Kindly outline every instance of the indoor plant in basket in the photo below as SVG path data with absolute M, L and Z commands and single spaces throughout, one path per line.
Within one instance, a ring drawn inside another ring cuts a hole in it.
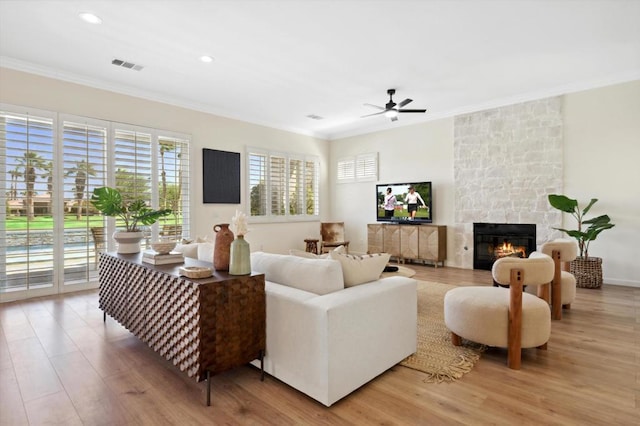
M 145 201 L 140 199 L 126 202 L 119 190 L 109 187 L 94 188 L 90 203 L 105 216 L 121 218 L 124 222 L 125 229 L 116 231 L 112 236 L 118 243 L 118 253 L 136 253 L 140 252 L 140 242 L 143 238 L 143 234 L 138 225 L 152 225 L 161 217 L 166 216 L 172 213 L 172 209 L 165 209 L 155 210 L 147 206 Z
M 575 260 L 570 262 L 570 272 L 575 276 L 578 287 L 595 288 L 601 287 L 602 283 L 602 259 L 598 257 L 588 257 L 588 251 L 590 242 L 594 240 L 601 232 L 614 226 L 611 222 L 608 215 L 603 215 L 590 219 L 585 220 L 585 216 L 598 199 L 592 199 L 585 208 L 581 210 L 577 200 L 569 198 L 563 195 L 552 194 L 548 196 L 551 206 L 565 213 L 569 213 L 576 219 L 578 227 L 577 230 L 569 230 L 561 228 L 553 228 L 561 231 L 574 238 L 578 241 L 579 255 Z

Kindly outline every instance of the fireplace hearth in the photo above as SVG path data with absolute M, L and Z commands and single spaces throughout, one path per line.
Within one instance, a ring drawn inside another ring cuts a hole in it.
M 536 250 L 536 224 L 474 223 L 474 252 L 473 257 L 474 269 L 491 270 L 493 263 L 498 259 L 506 256 L 526 258 L 532 252 Z

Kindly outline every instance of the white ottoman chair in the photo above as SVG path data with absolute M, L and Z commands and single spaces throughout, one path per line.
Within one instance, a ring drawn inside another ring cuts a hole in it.
M 523 292 L 523 285 L 531 286 L 548 285 L 553 278 L 554 270 L 553 260 L 548 256 L 541 253 L 533 254 L 528 259 L 512 258 L 503 258 L 496 261 L 493 266 L 492 273 L 494 279 L 497 283 L 511 286 L 506 288 L 482 286 L 458 287 L 447 292 L 444 301 L 444 317 L 446 325 L 452 333 L 452 343 L 459 346 L 462 338 L 478 343 L 508 349 L 508 367 L 514 369 L 520 369 L 521 361 L 521 349 L 534 347 L 545 349 L 550 336 L 551 319 L 548 301 Z

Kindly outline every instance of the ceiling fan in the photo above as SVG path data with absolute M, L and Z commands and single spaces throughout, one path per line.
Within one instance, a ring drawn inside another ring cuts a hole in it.
M 391 121 L 397 121 L 399 113 L 425 113 L 427 109 L 404 109 L 402 108 L 413 100 L 408 98 L 404 100 L 397 104 L 393 100 L 393 96 L 395 93 L 395 89 L 388 89 L 387 92 L 389 96 L 389 102 L 385 104 L 385 108 L 375 105 L 369 103 L 363 105 L 373 107 L 381 111 L 375 113 L 366 115 L 360 118 L 383 114 L 391 119 Z

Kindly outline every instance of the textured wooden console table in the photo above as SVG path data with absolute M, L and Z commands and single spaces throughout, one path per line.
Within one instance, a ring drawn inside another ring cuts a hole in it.
M 191 279 L 179 276 L 179 266 L 214 266 L 209 263 L 186 258 L 184 264 L 154 265 L 141 262 L 141 254 L 100 253 L 99 266 L 99 306 L 104 312 L 104 319 L 109 315 L 154 350 L 197 381 L 207 379 L 207 405 L 210 405 L 210 375 L 243 365 L 255 359 L 261 359 L 261 380 L 264 376 L 262 361 L 266 342 L 266 318 L 265 285 L 263 274 L 237 276 L 215 271 L 211 278 Z

